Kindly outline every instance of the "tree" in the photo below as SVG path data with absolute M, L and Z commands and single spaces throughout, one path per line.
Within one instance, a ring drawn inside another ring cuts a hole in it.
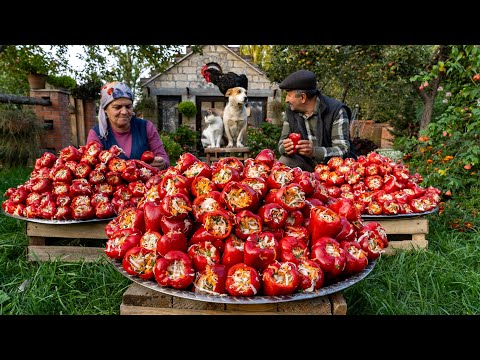
M 270 56 L 272 45 L 240 45 L 239 50 L 240 54 L 244 55 L 251 56 L 252 62 L 257 65 L 262 69 L 268 69 L 270 62 Z

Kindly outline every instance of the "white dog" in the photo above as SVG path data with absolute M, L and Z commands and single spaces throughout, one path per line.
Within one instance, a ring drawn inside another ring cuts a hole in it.
M 216 148 L 220 147 L 224 131 L 224 127 L 222 118 L 213 110 L 210 108 L 204 118 L 206 126 L 202 133 L 201 141 L 204 148 L 211 148 L 216 147 Z
M 244 147 L 246 143 L 247 113 L 246 104 L 245 104 L 247 97 L 247 90 L 241 87 L 235 87 L 227 90 L 224 97 L 228 97 L 228 102 L 225 107 L 223 117 L 224 130 L 228 140 L 227 148 L 235 147 Z

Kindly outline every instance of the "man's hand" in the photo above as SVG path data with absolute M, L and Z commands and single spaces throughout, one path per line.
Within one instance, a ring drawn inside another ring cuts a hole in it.
M 159 169 L 160 170 L 161 170 L 165 169 L 166 165 L 165 160 L 161 157 L 156 155 L 153 161 L 150 165 Z
M 304 156 L 309 157 L 313 157 L 314 153 L 314 149 L 313 142 L 309 140 L 299 140 L 296 146 L 297 153 Z M 287 138 L 283 140 L 283 144 L 286 154 L 290 156 L 294 154 L 294 145 L 291 139 Z

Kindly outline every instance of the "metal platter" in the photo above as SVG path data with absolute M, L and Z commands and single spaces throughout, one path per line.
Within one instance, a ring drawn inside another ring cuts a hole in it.
M 71 224 L 87 223 L 94 222 L 102 222 L 109 221 L 113 219 L 113 217 L 102 219 L 95 218 L 91 219 L 81 220 L 50 220 L 38 218 L 27 218 L 19 216 L 12 215 L 4 212 L 3 210 L 2 213 L 6 216 L 17 219 L 32 222 L 46 224 L 60 225 Z
M 218 295 L 198 294 L 188 290 L 180 290 L 168 287 L 162 287 L 154 280 L 144 280 L 137 276 L 130 275 L 124 270 L 120 261 L 112 259 L 109 259 L 113 266 L 123 275 L 132 281 L 150 289 L 164 294 L 200 301 L 217 303 L 240 304 L 261 304 L 285 302 L 309 299 L 324 296 L 341 291 L 355 284 L 367 276 L 373 269 L 378 259 L 370 262 L 365 269 L 358 273 L 346 278 L 339 278 L 336 282 L 327 284 L 321 288 L 314 292 L 308 292 L 296 293 L 288 295 L 274 296 L 265 296 L 237 297 L 226 295 Z
M 361 217 L 364 220 L 382 220 L 395 219 L 399 219 L 412 218 L 425 216 L 436 212 L 439 210 L 438 204 L 435 208 L 429 211 L 416 213 L 403 214 L 391 215 L 374 215 L 362 214 Z

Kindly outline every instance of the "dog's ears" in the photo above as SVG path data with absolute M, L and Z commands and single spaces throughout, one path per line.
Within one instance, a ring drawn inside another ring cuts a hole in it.
M 229 88 L 225 94 L 225 97 L 228 97 L 232 94 L 233 88 L 230 88 L 230 90 Z

